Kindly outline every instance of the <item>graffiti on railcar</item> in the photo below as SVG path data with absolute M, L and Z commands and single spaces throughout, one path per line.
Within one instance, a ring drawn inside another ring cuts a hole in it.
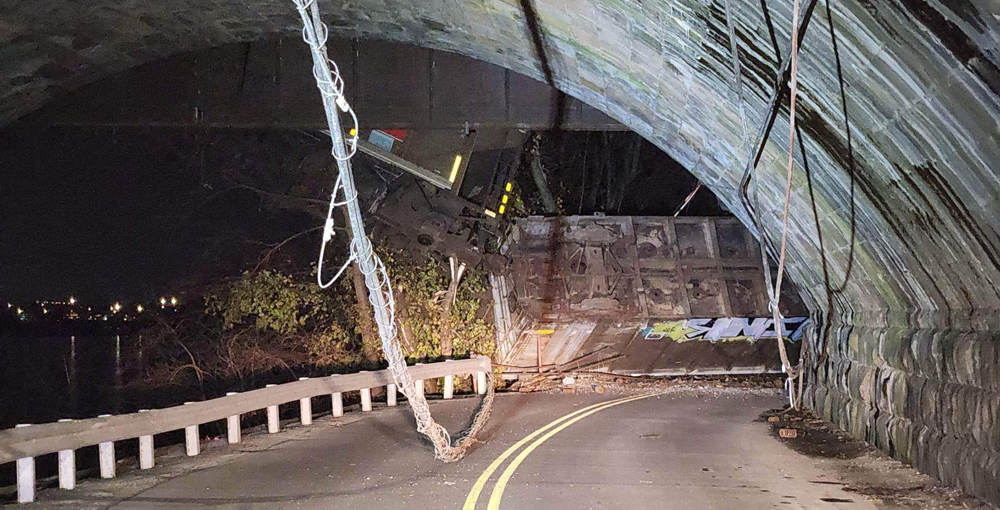
M 752 343 L 763 338 L 777 338 L 773 319 L 765 318 L 725 318 L 705 318 L 685 319 L 653 323 L 642 331 L 643 338 L 647 340 L 657 340 L 668 339 L 679 343 L 692 341 L 725 342 L 747 341 Z M 792 342 L 797 342 L 802 336 L 804 329 L 811 321 L 805 317 L 788 317 L 781 320 L 782 336 Z

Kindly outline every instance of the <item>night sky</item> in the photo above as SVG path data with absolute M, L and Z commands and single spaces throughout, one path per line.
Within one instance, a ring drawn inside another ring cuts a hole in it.
M 161 295 L 181 294 L 255 266 L 269 245 L 320 225 L 320 220 L 298 208 L 269 207 L 257 194 L 235 186 L 234 171 L 267 191 L 322 198 L 334 181 L 323 160 L 329 155 L 328 142 L 305 133 L 285 131 L 266 132 L 172 128 L 50 127 L 14 127 L 0 133 L 0 167 L 3 173 L 0 203 L 0 300 L 66 300 L 71 294 L 86 305 L 156 300 Z M 294 269 L 308 271 L 321 233 L 300 238 L 281 249 Z M 312 180 L 304 174 L 309 167 L 315 170 Z
M 184 247 L 194 240 L 183 215 L 198 184 L 198 175 L 187 167 L 186 160 L 169 149 L 183 137 L 171 132 L 120 134 L 108 129 L 54 128 L 46 129 L 12 129 L 0 134 L 0 164 L 4 180 L 0 190 L 0 268 L 0 299 L 65 299 L 71 294 L 84 301 L 150 298 L 173 291 L 166 287 L 183 273 L 189 261 Z
M 172 199 L 180 173 L 153 172 L 147 162 L 109 151 L 109 145 L 89 143 L 99 135 L 95 133 L 66 136 L 58 129 L 4 133 L 0 139 L 0 161 L 4 174 L 4 183 L 0 193 L 2 212 L 0 219 L 3 247 L 0 251 L 0 294 L 15 299 L 35 298 L 64 299 L 71 293 L 83 300 L 102 299 L 154 289 L 164 284 L 161 277 L 149 277 L 155 267 L 176 272 L 176 260 L 171 241 L 180 242 L 176 230 L 169 228 L 167 214 L 175 213 Z

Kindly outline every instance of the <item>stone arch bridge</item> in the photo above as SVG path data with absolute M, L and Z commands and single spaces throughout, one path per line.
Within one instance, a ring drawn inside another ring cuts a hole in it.
M 1000 502 L 1000 184 L 1000 3 L 994 0 L 947 2 L 940 0 L 820 0 L 802 43 L 799 73 L 798 120 L 803 141 L 793 179 L 789 231 L 788 272 L 806 300 L 818 327 L 808 340 L 807 403 L 840 426 L 950 483 Z M 378 0 L 320 3 L 335 36 L 386 39 L 460 53 L 544 80 L 633 129 L 682 163 L 745 223 L 737 189 L 747 157 L 733 80 L 723 0 Z M 8 125 L 56 97 L 121 70 L 184 51 L 299 32 L 299 21 L 290 2 L 275 0 L 215 0 L 44 2 L 1 1 L 0 21 L 0 125 Z M 762 122 L 780 60 L 774 49 L 787 56 L 792 2 L 733 0 L 751 137 Z M 788 130 L 787 109 L 782 109 L 759 164 L 762 230 L 773 241 L 779 236 Z

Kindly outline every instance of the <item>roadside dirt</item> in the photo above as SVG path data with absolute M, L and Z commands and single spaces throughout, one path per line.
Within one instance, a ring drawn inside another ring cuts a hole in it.
M 544 391 L 560 391 L 568 393 L 607 393 L 611 395 L 628 395 L 667 390 L 688 390 L 709 393 L 737 389 L 773 392 L 781 388 L 783 383 L 779 375 L 721 376 L 691 376 L 671 378 L 657 377 L 632 377 L 606 373 L 590 372 L 579 373 L 544 374 L 515 382 L 506 390 L 523 392 Z
M 837 480 L 810 480 L 811 484 L 840 485 L 844 496 L 830 499 L 830 503 L 842 503 L 847 507 L 857 499 L 866 499 L 887 510 L 933 509 L 996 510 L 993 506 L 956 489 L 940 486 L 934 479 L 848 435 L 831 424 L 807 411 L 786 409 L 765 411 L 758 420 L 769 425 L 773 436 L 792 450 L 816 459 L 828 467 L 832 466 L 839 475 Z M 781 430 L 793 431 L 794 437 L 782 437 Z

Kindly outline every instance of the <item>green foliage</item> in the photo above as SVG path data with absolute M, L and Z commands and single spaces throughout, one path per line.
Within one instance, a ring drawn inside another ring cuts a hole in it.
M 359 360 L 359 333 L 353 294 L 341 289 L 333 292 L 321 289 L 311 281 L 302 282 L 276 271 L 264 270 L 257 272 L 245 272 L 238 278 L 211 289 L 206 295 L 206 313 L 219 319 L 222 324 L 223 336 L 240 336 L 247 330 L 252 330 L 256 336 L 269 335 L 282 337 L 281 343 L 306 353 L 311 363 L 318 366 L 355 363 Z
M 512 208 L 513 214 L 517 217 L 525 217 L 529 215 L 528 210 L 525 204 L 520 195 L 516 195 L 513 199 L 512 204 Z
M 441 342 L 443 334 L 450 329 L 453 333 L 453 356 L 460 357 L 475 354 L 492 355 L 495 349 L 493 326 L 481 317 L 483 313 L 482 300 L 486 290 L 486 274 L 478 269 L 467 270 L 461 282 L 447 322 L 442 318 L 442 298 L 450 283 L 446 264 L 431 257 L 411 259 L 402 251 L 392 251 L 382 248 L 380 255 L 385 263 L 393 281 L 397 302 L 397 309 L 405 331 L 402 336 L 404 352 L 410 359 L 422 360 L 439 358 L 441 354 Z
M 452 327 L 457 334 L 455 341 L 455 354 L 462 355 L 473 353 L 492 356 L 496 348 L 493 324 L 485 320 L 481 317 L 483 306 L 482 300 L 484 296 L 488 296 L 487 289 L 487 277 L 484 271 L 474 270 L 467 274 L 459 286 L 456 300 L 451 312 L 452 320 Z
M 239 325 L 252 325 L 259 331 L 270 331 L 287 334 L 305 326 L 310 321 L 328 319 L 336 302 L 314 284 L 294 282 L 291 277 L 274 271 L 264 270 L 256 273 L 246 272 L 239 278 L 211 290 L 206 296 L 206 312 L 222 320 L 224 330 L 230 330 Z
M 312 278 L 290 275 L 274 270 L 248 272 L 206 290 L 204 311 L 192 309 L 183 317 L 172 315 L 143 331 L 145 355 L 138 362 L 149 381 L 178 382 L 180 377 L 196 377 L 198 381 L 238 379 L 250 385 L 257 375 L 287 370 L 340 368 L 375 362 L 382 359 L 377 335 L 369 335 L 370 345 L 364 343 L 362 331 L 371 326 L 370 309 L 358 305 L 350 276 L 343 278 L 336 289 L 319 290 Z M 400 338 L 405 354 L 412 360 L 432 360 L 440 358 L 442 337 L 452 338 L 452 356 L 462 357 L 472 354 L 492 355 L 495 348 L 492 323 L 482 319 L 489 297 L 485 274 L 477 270 L 466 271 L 449 314 L 445 318 L 443 304 L 450 281 L 446 263 L 407 252 L 386 252 L 380 249 L 393 282 L 397 303 L 397 318 L 402 325 Z
M 310 358 L 315 365 L 322 366 L 340 365 L 359 362 L 359 354 L 354 347 L 356 336 L 339 324 L 335 322 L 330 324 L 322 331 L 308 336 L 305 345 Z

